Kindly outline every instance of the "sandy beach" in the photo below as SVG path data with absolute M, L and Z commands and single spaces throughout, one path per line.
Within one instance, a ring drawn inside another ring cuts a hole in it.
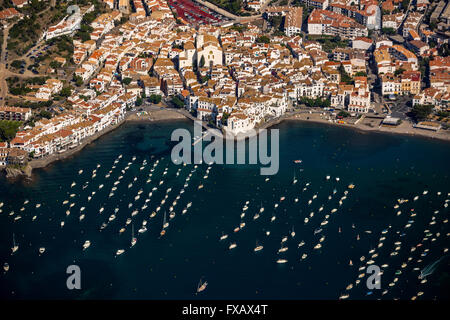
M 186 119 L 186 117 L 181 113 L 174 110 L 169 109 L 165 108 L 164 109 L 144 108 L 144 110 L 131 113 L 126 116 L 126 121 L 134 122 L 139 121 L 151 122 L 158 121 L 162 121 L 182 119 Z
M 285 120 L 293 120 L 313 122 L 321 123 L 338 126 L 341 126 L 367 132 L 367 131 L 384 133 L 426 137 L 433 139 L 437 139 L 446 141 L 450 141 L 450 132 L 443 130 L 439 130 L 438 132 L 416 128 L 414 128 L 410 122 L 404 121 L 399 125 L 395 127 L 386 126 L 380 125 L 381 120 L 377 119 L 366 119 L 355 124 L 346 123 L 339 123 L 330 121 L 320 114 L 316 113 L 308 114 L 310 113 L 301 113 L 303 114 L 298 114 L 282 119 Z M 345 122 L 345 119 L 342 120 Z

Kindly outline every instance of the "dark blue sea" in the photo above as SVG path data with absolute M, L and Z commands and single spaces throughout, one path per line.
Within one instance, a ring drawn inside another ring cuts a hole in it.
M 362 132 L 333 126 L 300 122 L 284 122 L 276 127 L 280 132 L 280 169 L 277 175 L 260 176 L 260 165 L 176 165 L 171 162 L 171 132 L 177 128 L 194 129 L 190 121 L 175 121 L 156 123 L 128 123 L 92 143 L 72 157 L 33 172 L 32 181 L 9 181 L 0 177 L 0 202 L 4 202 L 0 216 L 0 295 L 2 299 L 337 299 L 450 299 L 448 202 L 450 149 L 448 143 L 425 138 Z M 79 265 L 81 272 L 81 290 L 69 290 L 66 285 L 68 265 Z M 379 279 L 381 289 L 367 288 L 368 265 L 378 265 L 382 272 Z M 165 212 L 169 225 L 164 236 L 160 236 Z M 205 291 L 195 294 L 200 280 L 208 283 Z M 134 247 L 130 245 L 133 227 L 137 241 Z M 12 255 L 13 236 L 18 250 Z M 85 240 L 91 241 L 90 247 L 83 251 Z M 145 219 L 147 231 L 139 234 Z M 255 253 L 255 245 L 262 245 L 263 249 Z M 3 269 L 5 262 L 10 266 L 7 272 Z M 117 249 L 126 251 L 116 257 Z M 117 218 L 108 222 L 113 213 Z M 422 270 L 426 276 L 419 279 Z

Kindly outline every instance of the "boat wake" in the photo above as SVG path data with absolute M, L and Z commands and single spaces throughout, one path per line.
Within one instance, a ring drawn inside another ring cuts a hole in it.
M 432 274 L 437 269 L 438 265 L 446 256 L 443 256 L 443 257 L 425 267 L 421 272 L 419 276 L 419 279 L 423 279 Z

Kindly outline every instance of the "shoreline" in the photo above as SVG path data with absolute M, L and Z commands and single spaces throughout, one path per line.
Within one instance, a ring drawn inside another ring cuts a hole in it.
M 180 114 L 171 110 L 158 110 L 154 111 L 150 111 L 148 116 L 144 117 L 139 117 L 136 112 L 126 114 L 124 118 L 117 124 L 109 127 L 85 139 L 76 147 L 72 149 L 68 150 L 63 153 L 59 154 L 53 154 L 48 156 L 44 158 L 32 160 L 29 163 L 32 169 L 44 168 L 53 163 L 62 160 L 64 160 L 74 155 L 85 148 L 86 146 L 95 141 L 101 137 L 117 129 L 126 123 L 139 122 L 162 122 L 166 121 L 181 120 L 186 118 Z
M 285 120 L 292 121 L 319 123 L 339 127 L 343 127 L 365 133 L 369 132 L 376 133 L 413 137 L 430 138 L 428 139 L 450 142 L 450 133 L 444 130 L 436 132 L 429 130 L 421 129 L 412 127 L 410 122 L 405 121 L 396 127 L 388 127 L 379 125 L 371 127 L 371 126 L 360 123 L 355 124 L 331 122 L 322 118 L 317 114 L 297 114 L 279 120 L 274 123 L 267 126 L 268 127 L 278 124 Z
M 67 159 L 73 156 L 84 148 L 104 135 L 109 133 L 120 127 L 125 123 L 136 123 L 143 122 L 147 123 L 162 122 L 168 122 L 176 120 L 189 120 L 194 121 L 193 117 L 187 115 L 183 110 L 171 109 L 166 108 L 162 109 L 153 109 L 129 113 L 125 115 L 121 122 L 89 137 L 76 147 L 60 154 L 55 154 L 39 159 L 29 161 L 29 164 L 32 169 L 37 169 L 44 168 L 58 161 Z M 337 123 L 329 121 L 317 113 L 298 113 L 271 120 L 261 125 L 256 130 L 269 128 L 277 125 L 285 121 L 292 121 L 316 123 L 352 129 L 362 132 L 371 132 L 387 134 L 401 135 L 411 137 L 420 137 L 450 142 L 450 133 L 445 131 L 436 132 L 415 128 L 408 122 L 404 122 L 397 127 L 370 126 L 362 124 Z M 233 140 L 239 140 L 239 136 L 235 136 Z M 207 127 L 202 121 L 203 127 Z M 222 136 L 226 139 L 226 134 Z

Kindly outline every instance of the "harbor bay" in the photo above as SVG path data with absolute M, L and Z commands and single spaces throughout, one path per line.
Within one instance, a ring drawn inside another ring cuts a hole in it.
M 324 124 L 287 121 L 273 127 L 280 129 L 280 171 L 274 176 L 261 176 L 259 165 L 172 164 L 170 133 L 180 127 L 193 131 L 192 122 L 180 120 L 163 123 L 128 123 L 98 139 L 71 158 L 56 162 L 45 168 L 34 170 L 32 180 L 11 182 L 2 177 L 0 184 L 1 220 L 0 275 L 0 295 L 5 299 L 60 298 L 83 299 L 355 299 L 447 299 L 450 285 L 448 251 L 448 157 L 450 152 L 447 143 L 426 138 L 357 131 Z M 68 290 L 66 268 L 75 264 L 81 269 L 81 290 Z M 382 270 L 380 290 L 366 287 L 368 265 L 378 265 Z M 200 281 L 208 283 L 207 289 L 195 295 Z

